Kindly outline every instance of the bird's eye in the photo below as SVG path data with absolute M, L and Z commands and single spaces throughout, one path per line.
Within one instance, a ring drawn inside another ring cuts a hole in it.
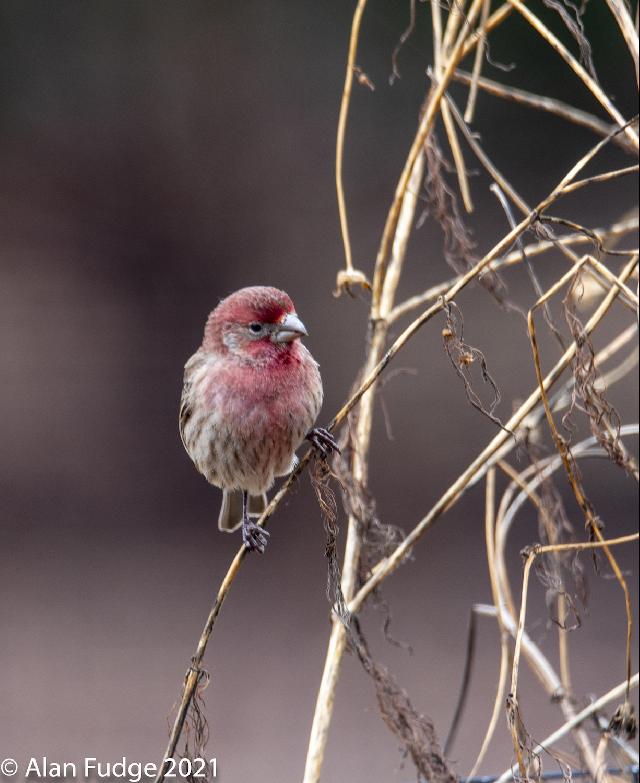
M 262 324 L 257 322 L 254 322 L 249 324 L 249 328 L 251 332 L 255 334 L 259 334 L 262 330 Z

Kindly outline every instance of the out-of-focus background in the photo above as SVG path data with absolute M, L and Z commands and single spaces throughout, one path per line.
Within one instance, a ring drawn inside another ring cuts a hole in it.
M 199 344 L 204 318 L 222 296 L 246 284 L 271 284 L 288 290 L 310 332 L 307 344 L 321 364 L 327 397 L 321 419 L 328 420 L 346 397 L 365 352 L 366 296 L 333 298 L 335 275 L 342 262 L 334 184 L 335 131 L 354 2 L 265 3 L 220 1 L 215 3 L 4 2 L 0 11 L 0 339 L 1 352 L 0 757 L 78 759 L 159 761 L 166 743 L 168 717 L 215 591 L 240 541 L 216 531 L 220 495 L 195 472 L 180 443 L 176 422 L 184 362 Z M 267 554 L 248 558 L 223 610 L 204 662 L 212 677 L 205 701 L 220 779 L 227 783 L 299 781 L 329 631 L 323 527 L 307 476 L 273 521 Z M 393 634 L 413 646 L 413 655 L 384 642 L 376 613 L 363 615 L 372 648 L 445 736 L 460 684 L 470 606 L 491 599 L 484 553 L 483 490 L 476 486 L 420 543 L 413 558 L 383 588 L 393 611 Z M 441 345 L 442 321 L 435 319 L 395 361 L 416 374 L 397 373 L 384 387 L 376 412 L 370 478 L 382 519 L 409 530 L 496 431 L 469 404 Z M 357 62 L 376 87 L 354 86 L 345 156 L 345 181 L 356 265 L 370 273 L 388 206 L 415 129 L 432 53 L 428 5 L 417 3 L 417 29 L 399 55 L 400 78 L 390 87 L 391 54 L 409 19 L 410 4 L 371 0 L 365 14 Z M 543 196 L 596 139 L 588 131 L 480 93 L 475 127 L 496 162 L 531 204 Z M 412 780 L 415 774 L 378 716 L 372 683 L 352 655 L 344 660 L 323 779 L 338 783 Z M 574 686 L 581 705 L 624 677 L 624 608 L 616 582 L 590 573 L 591 601 L 582 627 L 571 639 Z M 462 294 L 467 340 L 483 350 L 506 401 L 529 394 L 536 381 L 521 317 L 502 310 L 476 285 Z M 545 44 L 516 17 L 491 40 L 491 58 L 516 69 L 485 68 L 486 75 L 599 112 L 593 100 Z M 498 632 L 490 619 L 481 622 L 470 700 L 452 756 L 461 775 L 474 760 L 489 717 L 498 673 Z M 600 80 L 627 117 L 637 112 L 633 67 L 604 2 L 593 0 L 584 17 Z M 637 486 L 610 462 L 585 465 L 585 483 L 610 535 L 633 531 L 637 523 Z M 401 296 L 451 276 L 443 260 L 441 230 L 429 219 L 412 237 Z M 635 180 L 580 191 L 562 212 L 596 228 L 618 219 L 633 199 Z M 477 211 L 469 218 L 481 253 L 505 233 L 505 218 L 481 173 L 471 179 Z M 539 740 L 561 722 L 560 712 L 540 694 L 525 666 L 522 708 L 533 736 Z M 547 624 L 543 588 L 533 581 L 528 628 L 555 662 L 556 634 Z M 535 512 L 524 509 L 509 543 L 515 581 L 520 579 L 519 548 L 538 539 Z M 482 771 L 502 771 L 513 759 L 503 718 Z M 611 391 L 624 422 L 637 418 L 636 385 L 627 381 Z M 533 298 L 527 277 L 518 269 L 506 274 L 513 298 L 526 305 Z M 608 317 L 596 346 L 632 318 L 619 304 Z M 557 278 L 567 262 L 555 253 L 538 265 L 543 282 Z M 605 150 L 592 172 L 628 161 L 616 147 Z M 619 554 L 634 583 L 638 559 L 630 547 Z M 558 355 L 554 342 L 543 340 L 543 362 L 548 368 Z M 566 492 L 568 514 L 580 530 L 581 514 Z M 551 27 L 564 36 L 559 19 L 536 3 Z M 456 84 L 451 92 L 463 106 L 466 91 Z M 497 411 L 508 419 L 510 401 Z M 465 148 L 469 169 L 478 166 Z

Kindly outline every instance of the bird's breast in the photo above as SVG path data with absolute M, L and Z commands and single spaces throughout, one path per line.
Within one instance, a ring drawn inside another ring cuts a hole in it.
M 228 488 L 239 488 L 262 492 L 272 484 L 275 476 L 287 473 L 294 453 L 314 424 L 322 402 L 322 386 L 317 365 L 306 349 L 299 360 L 275 367 L 238 366 L 217 362 L 206 363 L 195 376 L 191 391 L 194 408 L 198 410 L 193 423 L 187 429 L 195 436 L 184 443 L 195 463 L 211 483 Z

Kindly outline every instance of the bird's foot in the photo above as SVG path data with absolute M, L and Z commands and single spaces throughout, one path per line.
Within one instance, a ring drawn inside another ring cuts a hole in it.
M 248 551 L 257 551 L 263 555 L 270 535 L 268 531 L 261 527 L 246 516 L 243 521 L 242 528 L 242 536 L 244 545 Z
M 340 450 L 334 436 L 327 429 L 318 427 L 311 430 L 306 437 L 312 444 L 315 448 L 319 450 L 323 457 L 326 457 L 335 452 L 339 453 Z

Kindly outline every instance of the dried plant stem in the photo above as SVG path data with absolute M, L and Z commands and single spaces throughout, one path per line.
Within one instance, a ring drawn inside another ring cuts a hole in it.
M 596 752 L 596 766 L 599 773 L 594 783 L 602 783 L 602 781 L 606 779 L 605 766 L 605 761 L 606 753 L 609 743 L 609 736 L 606 731 L 601 737 Z
M 470 87 L 464 118 L 466 123 L 472 123 L 473 121 L 478 90 L 478 84 L 486 47 L 486 34 L 481 34 L 480 38 L 476 49 L 473 70 L 471 78 Z M 483 30 L 486 27 L 488 19 L 490 7 L 490 0 L 484 0 L 479 30 Z
M 573 192 L 587 185 L 600 182 L 608 181 L 627 175 L 638 172 L 640 167 L 637 163 L 635 165 L 622 168 L 576 181 L 566 186 L 563 193 L 567 194 Z
M 182 732 L 190 705 L 197 687 L 201 664 L 213 629 L 223 604 L 245 558 L 247 550 L 243 545 L 235 555 L 221 583 L 197 645 L 196 651 L 191 660 L 191 664 L 185 676 L 181 698 L 163 760 L 173 758 Z M 309 449 L 300 460 L 297 466 L 271 500 L 258 521 L 262 527 L 266 524 L 308 463 L 312 457 L 313 449 Z M 165 763 L 160 764 L 155 783 L 162 783 L 165 777 Z
M 612 103 L 599 85 L 553 33 L 542 23 L 538 17 L 519 0 L 507 0 L 550 45 L 562 58 L 583 82 L 602 106 L 619 125 L 625 125 L 625 120 L 617 109 Z M 639 149 L 638 137 L 631 127 L 626 127 L 625 133 L 637 151 Z
M 570 670 L 569 647 L 569 630 L 565 627 L 568 614 L 568 610 L 566 597 L 562 593 L 558 595 L 557 603 L 558 605 L 558 617 L 559 625 L 557 630 L 558 634 L 559 652 L 559 662 L 560 676 L 562 683 L 564 694 L 570 699 L 573 691 Z
M 442 117 L 455 165 L 460 191 L 466 211 L 472 213 L 473 207 L 465 164 L 454 124 L 445 104 L 441 104 Z M 443 41 L 440 0 L 431 0 L 434 55 L 434 67 L 438 80 L 442 74 Z M 447 35 L 451 35 L 453 30 L 452 19 L 461 16 L 452 10 L 447 21 Z
M 592 256 L 588 255 L 585 258 L 588 264 L 603 277 L 620 290 L 622 294 L 621 298 L 621 302 L 629 305 L 634 312 L 638 307 L 638 296 L 616 275 L 611 272 L 608 267 Z M 632 255 L 637 256 L 637 254 Z
M 448 57 L 460 28 L 462 22 L 465 17 L 465 7 L 468 0 L 454 0 L 451 4 L 445 28 L 444 34 L 442 38 L 442 52 L 444 57 Z
M 589 129 L 601 136 L 605 136 L 611 133 L 612 125 L 601 120 L 594 115 L 551 97 L 538 95 L 528 91 L 505 85 L 485 77 L 478 77 L 477 82 L 478 87 L 492 95 L 528 106 L 536 110 L 544 111 L 561 117 L 573 123 Z M 473 75 L 459 69 L 453 74 L 453 80 L 472 85 Z M 629 150 L 630 145 L 626 138 L 619 138 L 614 141 Z
M 485 504 L 485 535 L 488 567 L 491 589 L 500 631 L 501 647 L 500 671 L 493 713 L 478 756 L 467 778 L 472 778 L 481 764 L 494 732 L 504 695 L 508 666 L 509 651 L 508 644 L 508 633 L 504 625 L 494 557 L 495 545 L 495 466 L 488 469 L 486 477 Z M 473 606 L 472 611 L 473 630 L 475 630 L 475 618 L 478 613 L 478 606 Z M 464 702 L 462 694 L 456 714 L 461 713 Z M 465 677 L 463 693 L 468 685 L 467 677 Z M 453 727 L 447 745 L 452 741 Z M 444 753 L 447 754 L 447 746 Z
M 465 209 L 468 213 L 472 213 L 474 209 L 464 159 L 458 138 L 455 125 L 446 102 L 442 102 L 440 107 L 443 121 L 451 150 L 457 175 L 460 191 Z
M 469 779 L 476 776 L 484 759 L 493 737 L 503 707 L 508 676 L 509 668 L 509 644 L 506 632 L 501 632 L 500 657 L 500 665 L 497 688 L 490 720 L 477 757 L 472 767 L 467 776 Z
M 436 71 L 440 71 L 441 67 L 442 53 L 442 26 L 441 9 L 439 0 L 431 0 L 432 31 L 433 35 L 434 65 Z
M 488 569 L 492 593 L 500 635 L 500 668 L 497 687 L 491 717 L 477 757 L 467 777 L 471 778 L 475 776 L 483 761 L 495 731 L 504 699 L 506 685 L 509 666 L 509 652 L 508 631 L 505 627 L 499 586 L 495 566 L 495 467 L 491 467 L 487 472 L 485 502 L 485 537 Z
M 587 718 L 603 709 L 608 704 L 624 695 L 627 687 L 627 681 L 625 680 L 578 713 L 547 737 L 534 748 L 533 753 L 540 753 L 550 748 L 572 730 L 581 725 Z M 499 777 L 495 783 L 508 783 L 512 778 L 516 768 L 510 768 Z M 637 672 L 631 679 L 631 687 L 637 688 L 640 678 Z
M 621 0 L 607 0 L 607 4 L 620 28 L 632 58 L 635 68 L 636 84 L 639 85 L 639 43 L 637 30 L 635 28 L 628 9 L 625 3 Z
M 337 131 L 335 169 L 337 200 L 342 238 L 344 247 L 346 269 L 338 277 L 336 293 L 340 293 L 342 289 L 354 283 L 367 286 L 366 277 L 360 272 L 355 271 L 353 265 L 343 181 L 343 169 L 344 147 L 349 107 L 353 83 L 354 72 L 356 65 L 356 56 L 361 22 L 367 0 L 359 0 L 354 13 L 351 30 L 345 78 L 342 96 Z
M 202 662 L 208 641 L 223 603 L 234 580 L 245 556 L 246 550 L 243 546 L 235 556 L 221 584 L 203 630 L 190 666 L 186 673 L 181 700 L 166 750 L 156 778 L 156 783 L 162 783 L 165 777 L 166 769 L 165 759 L 173 758 L 182 732 L 191 701 L 196 690 Z
M 469 618 L 465 659 L 461 685 L 452 720 L 443 748 L 443 754 L 445 758 L 451 758 L 451 750 L 454 744 L 467 700 L 475 656 L 476 636 L 476 615 L 473 606 Z
M 313 783 L 319 781 L 332 717 L 336 689 L 343 655 L 346 645 L 346 631 L 340 620 L 334 615 L 332 619 L 332 627 L 322 676 L 316 701 L 305 765 L 303 783 Z M 354 481 L 363 481 L 366 474 L 366 462 L 365 455 L 368 448 L 373 408 L 374 387 L 372 387 L 362 397 L 355 439 L 355 445 L 351 467 Z M 352 597 L 356 584 L 361 543 L 358 520 L 350 514 L 342 571 L 342 591 L 346 601 Z M 370 373 L 377 363 L 384 348 L 384 339 L 383 334 L 384 322 L 379 321 L 370 348 L 364 371 Z
M 373 322 L 373 333 L 363 373 L 365 377 L 370 377 L 380 364 L 385 348 L 389 323 L 386 316 L 393 306 L 396 292 L 404 262 L 409 235 L 412 227 L 424 170 L 424 154 L 420 153 L 415 162 L 400 212 L 393 243 L 391 260 L 387 268 L 380 303 L 380 318 Z M 325 663 L 316 701 L 304 771 L 303 783 L 315 783 L 319 781 L 327 743 L 340 667 L 346 644 L 346 629 L 340 620 L 334 615 Z M 369 447 L 375 395 L 373 381 L 362 396 L 355 434 L 351 470 L 354 482 L 360 485 L 366 485 Z M 361 542 L 361 533 L 358 519 L 351 513 L 349 520 L 342 571 L 342 591 L 346 601 L 351 599 L 356 589 Z
M 527 471 L 520 474 L 508 463 L 502 459 L 495 462 L 511 480 L 511 487 L 519 487 L 540 514 L 544 513 L 542 502 L 532 486 L 525 479 Z M 494 567 L 496 576 L 497 590 L 499 597 L 505 605 L 505 609 L 512 617 L 516 617 L 516 607 L 506 574 L 506 570 L 500 568 L 504 561 L 502 557 L 498 557 Z M 498 509 L 497 526 L 502 532 L 502 527 L 506 510 L 509 506 L 509 502 L 511 498 L 511 492 L 506 491 Z M 494 546 L 492 553 L 495 558 L 497 550 L 502 552 L 505 542 L 500 539 L 500 546 Z M 535 471 L 535 466 L 531 466 L 528 470 Z

